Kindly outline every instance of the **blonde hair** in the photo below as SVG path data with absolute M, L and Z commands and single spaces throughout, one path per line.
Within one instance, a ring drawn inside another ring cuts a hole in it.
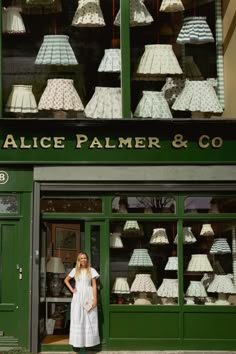
M 87 259 L 87 264 L 86 271 L 87 277 L 91 277 L 91 267 L 89 262 L 89 258 L 86 252 L 82 252 L 82 251 L 78 254 L 76 262 L 76 268 L 75 266 L 76 271 L 75 276 L 76 278 L 80 278 L 79 277 L 81 273 L 81 268 L 80 261 L 82 256 L 85 255 Z

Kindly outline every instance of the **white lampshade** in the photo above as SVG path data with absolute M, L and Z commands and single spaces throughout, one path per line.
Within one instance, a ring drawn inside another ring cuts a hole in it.
M 154 230 L 153 228 L 153 233 L 150 240 L 150 244 L 169 244 L 169 241 L 166 232 L 165 228 L 155 228 Z
M 65 273 L 65 268 L 61 258 L 57 257 L 51 257 L 49 261 L 47 263 L 47 272 L 60 274 Z
M 192 232 L 191 227 L 183 227 L 183 243 L 186 244 L 191 244 L 196 242 L 197 240 L 193 233 Z M 178 234 L 177 234 L 174 240 L 174 243 L 177 244 L 178 242 Z
M 121 294 L 129 294 L 130 292 L 130 290 L 128 282 L 126 277 L 116 277 L 116 278 L 113 285 L 112 289 L 112 293 Z
M 141 267 L 141 266 L 146 267 L 152 267 L 153 265 L 153 263 L 150 256 L 149 257 L 148 250 L 146 249 L 134 249 L 128 265 L 130 266 L 134 266 Z
M 110 248 L 123 248 L 123 244 L 122 240 L 120 236 L 121 236 L 121 233 L 117 233 L 115 232 L 110 234 Z
M 178 257 L 174 256 L 170 256 L 172 257 L 168 257 L 168 259 L 167 263 L 165 267 L 165 270 L 176 271 L 178 270 Z
M 215 238 L 214 241 L 210 250 L 210 254 L 226 254 L 231 253 L 231 250 L 226 238 Z
M 142 229 L 136 220 L 127 220 L 125 223 L 124 228 L 123 226 L 122 236 L 128 237 L 132 237 L 143 236 L 143 231 Z
M 207 25 L 206 17 L 194 16 L 192 17 L 188 17 L 184 18 L 183 25 L 177 37 L 176 43 L 179 44 L 201 44 L 205 43 L 214 42 L 214 38 L 210 28 L 208 24 Z
M 200 236 L 214 236 L 214 232 L 212 228 L 211 224 L 204 224 L 203 223 L 202 228 L 200 232 Z
M 186 291 L 186 295 L 190 297 L 207 297 L 207 293 L 201 281 L 193 281 L 191 280 L 189 285 Z
M 156 293 L 156 288 L 151 278 L 151 275 L 149 274 L 136 274 L 135 278 L 130 288 L 131 292 L 147 292 Z
M 149 118 L 158 119 L 156 118 L 173 119 L 172 114 L 169 108 L 169 106 L 164 96 L 164 93 L 156 91 L 143 91 L 142 93 L 142 97 L 137 106 L 134 113 L 134 117 L 145 118 Z
M 148 25 L 152 23 L 153 22 L 153 18 L 147 9 L 145 5 L 143 0 L 130 0 L 130 12 L 129 10 L 130 18 L 130 25 L 131 27 Z M 120 26 L 120 17 L 121 13 L 119 9 L 114 21 L 114 25 L 119 26 Z
M 29 113 L 33 114 L 38 112 L 37 104 L 34 95 L 32 91 L 32 85 L 12 85 L 12 89 L 7 101 L 5 108 L 5 111 L 8 112 L 23 114 L 27 114 Z
M 105 23 L 100 5 L 100 0 L 79 0 L 78 3 L 78 7 L 74 15 L 72 23 L 72 26 L 81 27 L 101 27 L 105 26 Z
M 118 48 L 112 48 L 110 49 L 105 49 L 105 52 L 98 69 L 98 72 L 120 72 L 121 70 L 121 50 Z
M 191 257 L 190 261 L 187 268 L 187 271 L 192 272 L 212 272 L 213 270 L 213 269 L 208 258 L 206 254 L 193 254 Z
M 26 33 L 25 25 L 24 25 L 22 17 L 20 13 L 23 10 L 20 8 L 12 6 L 6 8 L 2 8 L 2 33 L 13 34 L 22 34 Z
M 160 7 L 159 11 L 164 12 L 175 12 L 184 11 L 184 7 L 181 0 L 163 0 Z
M 173 298 L 177 298 L 178 296 L 178 279 L 172 279 L 164 278 L 160 286 L 157 291 L 157 295 L 161 297 Z
M 215 275 L 215 276 L 212 282 L 207 289 L 208 292 L 213 293 L 219 293 L 218 298 L 215 303 L 217 305 L 230 305 L 229 301 L 227 299 L 228 294 L 236 294 L 236 288 L 233 283 L 233 279 L 232 281 L 233 276 L 230 274 L 226 274 L 222 275 Z

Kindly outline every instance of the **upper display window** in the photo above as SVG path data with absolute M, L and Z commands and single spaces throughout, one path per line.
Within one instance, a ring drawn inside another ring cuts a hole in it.
M 227 196 L 217 197 L 205 196 L 207 197 L 189 197 L 185 198 L 184 203 L 184 212 L 187 213 L 209 213 L 213 214 L 224 213 L 235 213 L 236 211 L 236 197 L 231 197 Z
M 176 213 L 176 202 L 174 197 L 170 196 L 160 196 L 156 195 L 148 196 L 141 195 L 139 196 L 120 196 L 115 197 L 112 201 L 112 213 L 143 213 L 147 214 L 156 213 Z

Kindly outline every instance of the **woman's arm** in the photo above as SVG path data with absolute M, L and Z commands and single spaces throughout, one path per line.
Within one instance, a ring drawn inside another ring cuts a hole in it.
M 93 279 L 92 277 L 91 286 L 92 284 L 93 294 L 93 301 L 92 308 L 96 307 L 97 305 L 97 284 L 95 276 Z
M 72 287 L 70 283 L 70 281 L 72 278 L 72 276 L 71 278 L 68 274 L 64 280 L 64 282 L 68 288 L 72 293 L 76 293 L 77 289 Z

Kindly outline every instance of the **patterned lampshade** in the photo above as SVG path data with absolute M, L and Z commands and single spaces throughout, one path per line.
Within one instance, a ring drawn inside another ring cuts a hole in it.
M 130 288 L 131 292 L 145 292 L 156 293 L 156 288 L 151 278 L 151 275 L 149 274 L 136 274 L 135 278 Z
M 160 286 L 157 291 L 157 295 L 161 297 L 174 298 L 178 298 L 178 279 L 172 279 L 164 278 Z
M 167 263 L 165 267 L 165 270 L 176 271 L 178 270 L 178 257 L 174 256 L 170 256 L 172 257 L 168 257 L 168 259 Z
M 183 227 L 183 243 L 186 244 L 191 244 L 196 242 L 197 240 L 193 233 L 192 232 L 191 227 Z M 174 243 L 177 244 L 178 240 L 178 234 L 177 234 L 174 240 Z
M 121 50 L 117 48 L 113 48 L 109 49 L 105 49 L 105 52 L 98 69 L 98 72 L 115 72 L 117 73 L 121 71 Z
M 13 34 L 22 34 L 26 33 L 25 25 L 24 24 L 23 19 L 20 12 L 22 11 L 22 9 L 17 7 L 11 6 L 6 8 L 2 8 L 2 33 Z
M 146 249 L 134 249 L 128 265 L 129 266 L 146 267 L 152 267 L 153 265 L 153 263 L 150 256 L 149 257 L 148 250 Z
M 132 27 L 139 26 L 143 26 L 151 24 L 153 22 L 153 18 L 147 9 L 145 5 L 143 0 L 130 0 L 130 26 Z M 119 26 L 120 26 L 120 10 L 119 10 L 116 16 L 114 21 L 114 25 Z
M 110 248 L 123 248 L 123 243 L 120 236 L 122 235 L 119 233 L 118 233 L 115 232 L 110 234 Z
M 163 0 L 161 4 L 160 9 L 159 11 L 164 12 L 175 12 L 184 11 L 184 7 L 181 0 Z
M 129 294 L 130 292 L 130 290 L 128 282 L 126 277 L 116 277 L 115 281 L 112 288 L 112 293 L 121 294 Z
M 214 236 L 214 232 L 212 228 L 211 224 L 204 224 L 203 223 L 202 228 L 200 232 L 200 236 Z
M 192 272 L 212 272 L 213 270 L 213 269 L 208 258 L 206 254 L 193 254 L 187 267 L 187 271 Z
M 226 254 L 231 253 L 231 250 L 226 238 L 217 238 L 215 239 L 214 240 L 212 246 L 210 250 L 210 254 Z
M 184 18 L 183 25 L 177 37 L 176 43 L 181 44 L 202 44 L 212 42 L 214 42 L 214 38 L 210 28 L 207 23 L 206 18 L 207 17 L 194 16 L 192 17 L 188 17 Z
M 143 91 L 143 95 L 141 99 L 138 104 L 134 113 L 134 117 L 145 118 L 160 118 L 169 119 L 173 118 L 167 102 L 162 92 L 154 91 Z
M 150 240 L 150 244 L 169 244 L 169 241 L 166 232 L 165 228 L 155 228 L 154 230 L 153 228 L 153 233 Z
M 74 15 L 72 23 L 72 26 L 81 27 L 101 27 L 105 26 L 105 23 L 100 5 L 100 0 L 79 0 L 78 3 L 78 7 Z
M 10 112 L 18 114 L 37 113 L 38 111 L 37 104 L 34 95 L 32 91 L 32 86 L 30 85 L 13 85 L 12 88 L 11 92 L 9 96 L 6 104 L 5 109 L 6 112 Z
M 136 220 L 127 220 L 125 223 L 124 228 L 123 226 L 122 236 L 127 237 L 132 237 L 143 236 L 143 231 L 142 229 Z
M 233 276 L 231 274 L 227 274 L 219 275 L 216 274 L 213 280 L 207 289 L 208 292 L 213 293 L 219 293 L 218 298 L 215 303 L 217 305 L 230 305 L 229 301 L 227 299 L 228 294 L 236 294 L 236 288 L 233 283 L 233 279 L 232 281 Z
M 207 297 L 207 293 L 201 281 L 193 281 L 191 280 L 189 285 L 186 291 L 186 295 L 190 297 Z

